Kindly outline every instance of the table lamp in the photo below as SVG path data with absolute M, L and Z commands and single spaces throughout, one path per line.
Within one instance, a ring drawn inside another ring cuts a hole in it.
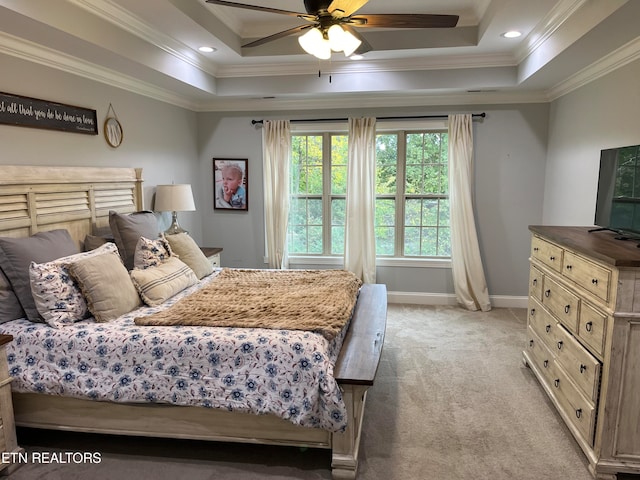
M 180 227 L 177 216 L 177 212 L 182 211 L 195 211 L 196 209 L 190 184 L 172 184 L 170 185 L 157 185 L 155 200 L 154 210 L 159 212 L 168 211 L 172 211 L 172 225 L 164 232 L 166 234 L 189 233 Z

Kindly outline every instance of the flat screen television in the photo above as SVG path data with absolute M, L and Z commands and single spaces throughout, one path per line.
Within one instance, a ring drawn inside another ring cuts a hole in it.
M 603 229 L 618 232 L 621 238 L 640 238 L 640 145 L 601 150 L 595 219 L 594 224 Z

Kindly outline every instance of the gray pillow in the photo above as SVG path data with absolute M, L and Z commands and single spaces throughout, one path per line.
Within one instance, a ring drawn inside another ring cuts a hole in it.
M 84 242 L 84 251 L 87 252 L 95 249 L 105 244 L 110 242 L 115 243 L 112 235 L 109 239 L 109 237 L 103 236 L 90 235 L 86 235 Z
M 158 224 L 155 215 L 151 212 L 138 212 L 127 215 L 118 213 L 114 211 L 109 211 L 109 222 L 113 236 L 123 262 L 128 270 L 134 269 L 134 256 L 137 243 L 140 237 L 144 237 L 150 239 L 154 239 L 158 238 Z
M 0 268 L 0 323 L 2 323 L 24 317 L 24 312 L 8 280 Z
M 43 263 L 74 254 L 79 253 L 78 245 L 71 237 L 67 230 L 60 229 L 44 232 L 40 232 L 26 238 L 18 238 L 0 237 L 0 267 L 6 276 L 16 296 L 29 320 L 39 322 L 43 321 L 36 307 L 31 291 L 29 275 L 29 268 L 30 262 Z

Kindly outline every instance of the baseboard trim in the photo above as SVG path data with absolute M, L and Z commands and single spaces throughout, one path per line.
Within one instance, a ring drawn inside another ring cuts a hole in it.
M 458 303 L 455 294 L 428 293 L 414 292 L 394 292 L 390 291 L 387 295 L 388 302 L 394 304 L 407 304 L 430 305 L 457 305 Z M 524 296 L 512 296 L 497 295 L 489 297 L 493 307 L 500 308 L 527 308 L 528 301 L 528 297 Z

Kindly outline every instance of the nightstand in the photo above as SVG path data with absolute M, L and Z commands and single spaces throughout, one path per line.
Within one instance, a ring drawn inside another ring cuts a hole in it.
M 205 256 L 211 261 L 214 267 L 220 267 L 220 255 L 223 250 L 222 248 L 210 247 L 200 247 Z
M 17 445 L 17 441 L 15 427 L 11 391 L 11 383 L 12 379 L 9 375 L 8 365 L 5 345 L 12 341 L 13 337 L 9 335 L 0 334 L 0 458 L 0 475 L 8 475 L 20 466 L 19 460 L 24 454 L 24 450 Z

